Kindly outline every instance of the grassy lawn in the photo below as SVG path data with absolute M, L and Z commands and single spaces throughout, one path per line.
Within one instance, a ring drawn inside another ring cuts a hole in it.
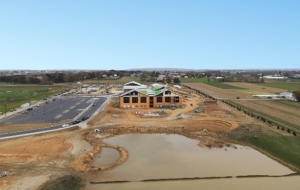
M 107 79 L 91 80 L 86 80 L 82 83 L 89 84 L 123 84 L 133 81 L 141 83 L 140 77 L 123 77 L 119 79 Z
M 13 109 L 11 108 L 16 108 L 25 103 L 28 103 L 29 101 L 40 100 L 44 98 L 60 92 L 62 92 L 66 89 L 68 89 L 68 86 L 62 85 L 31 85 L 23 84 L 25 85 L 15 84 L 5 84 L 1 83 L 0 86 L 0 112 L 4 112 L 5 110 L 5 104 L 6 106 L 6 111 Z
M 245 137 L 242 140 L 257 147 L 262 150 L 278 158 L 283 161 L 292 165 L 300 169 L 300 137 L 298 136 L 285 136 L 275 132 L 268 130 L 270 131 L 253 132 L 247 133 Z M 255 135 L 258 138 L 254 138 Z

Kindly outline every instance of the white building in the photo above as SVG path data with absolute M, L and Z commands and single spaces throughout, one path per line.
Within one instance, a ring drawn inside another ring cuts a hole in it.
M 292 92 L 283 92 L 278 95 L 282 98 L 284 98 L 289 99 L 293 101 L 296 101 L 296 98 L 294 97 Z

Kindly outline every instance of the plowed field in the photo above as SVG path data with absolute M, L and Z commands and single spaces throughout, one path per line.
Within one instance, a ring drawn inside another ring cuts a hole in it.
M 242 105 L 266 114 L 278 119 L 278 121 L 283 120 L 294 125 L 299 129 L 300 129 L 300 113 L 299 108 L 288 106 L 275 101 L 262 101 L 264 100 L 257 101 L 253 100 L 245 101 L 238 101 L 236 100 L 235 102 Z
M 217 98 L 230 99 L 236 99 L 237 97 L 245 99 L 250 99 L 254 97 L 251 94 L 234 91 L 232 91 L 228 89 L 224 89 L 216 87 L 214 87 L 210 85 L 202 83 L 189 83 L 187 84 L 183 84 L 198 90 L 203 91 Z
M 262 94 L 277 94 L 285 91 L 286 90 L 277 88 L 269 87 L 263 87 L 263 86 L 251 83 L 234 82 L 226 82 L 228 83 L 224 83 L 226 84 L 242 88 L 248 89 L 252 91 L 262 92 L 260 93 Z

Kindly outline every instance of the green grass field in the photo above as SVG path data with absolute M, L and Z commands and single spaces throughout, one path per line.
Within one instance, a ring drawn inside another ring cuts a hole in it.
M 300 88 L 300 82 L 291 82 L 275 81 L 271 81 L 273 82 L 258 83 L 256 84 L 268 87 L 271 87 L 283 89 L 293 91 Z
M 25 85 L 15 84 L 7 84 L 1 83 L 0 86 L 0 112 L 3 112 L 11 110 L 13 108 L 17 108 L 22 104 L 31 102 L 35 100 L 40 100 L 44 98 L 60 92 L 62 92 L 66 89 L 68 89 L 68 86 L 64 85 L 31 85 L 23 84 Z
M 204 84 L 206 84 L 219 88 L 231 90 L 247 90 L 244 88 L 234 86 L 219 82 L 207 82 Z
M 257 147 L 262 150 L 278 158 L 283 161 L 292 165 L 299 169 L 300 169 L 300 161 L 299 163 L 300 157 L 300 137 L 298 136 L 285 136 L 275 132 L 268 130 L 270 131 L 253 132 L 247 133 L 245 137 L 242 140 Z M 255 135 L 258 138 L 254 138 Z
M 119 79 L 107 79 L 91 80 L 86 80 L 82 83 L 89 84 L 123 84 L 133 81 L 141 83 L 139 82 L 141 82 L 140 77 L 123 77 Z

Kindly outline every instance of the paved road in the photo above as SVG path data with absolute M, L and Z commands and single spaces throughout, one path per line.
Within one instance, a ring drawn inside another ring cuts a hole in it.
M 79 114 L 94 102 L 99 102 L 101 105 L 105 101 L 105 97 L 99 98 L 83 97 L 85 98 L 62 98 L 55 101 L 52 100 L 47 104 L 40 105 L 39 107 L 33 107 L 33 111 L 24 111 L 7 118 L 0 120 L 0 125 L 1 123 L 12 124 L 10 123 L 17 124 L 40 123 L 58 123 L 64 120 L 72 120 Z
M 96 97 L 94 98 L 79 98 L 78 101 L 84 100 L 84 103 L 90 105 L 85 107 L 85 110 L 81 110 L 83 111 L 78 115 L 78 112 L 77 115 L 75 118 L 81 121 L 83 116 L 92 116 L 96 111 L 100 111 L 100 109 L 101 109 L 104 102 L 108 99 L 105 97 Z M 64 127 L 61 125 L 54 126 L 43 128 L 36 129 L 23 131 L 15 132 L 10 133 L 0 134 L 0 140 L 3 139 L 30 135 L 48 132 L 62 129 L 71 127 L 76 125 L 72 125 L 72 122 L 68 122 L 70 123 L 65 123 L 70 125 L 68 127 Z M 55 107 L 57 107 L 55 103 L 52 107 L 54 109 L 58 109 Z M 95 103 L 95 106 L 92 106 L 93 103 Z M 19 121 L 18 118 L 17 121 Z M 83 113 L 84 111 L 84 115 Z

